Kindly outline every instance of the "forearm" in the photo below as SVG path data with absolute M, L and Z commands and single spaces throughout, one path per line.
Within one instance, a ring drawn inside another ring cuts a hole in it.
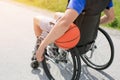
M 77 18 L 78 14 L 75 10 L 71 9 L 67 9 L 65 12 L 65 14 L 60 18 L 56 24 L 52 29 L 45 39 L 43 41 L 41 44 L 41 45 L 46 46 L 51 43 L 54 43 L 55 41 L 56 40 L 64 34 L 68 29 L 71 23 Z M 71 14 L 72 14 L 72 15 L 71 16 Z
M 100 24 L 105 24 L 109 22 L 110 22 L 109 17 L 108 18 L 105 14 L 104 16 L 102 16 L 100 20 Z
M 104 14 L 101 18 L 100 20 L 100 24 L 105 24 L 113 21 L 115 17 L 114 13 L 114 9 L 112 8 L 108 9 L 110 10 L 106 9 L 104 10 Z
M 69 27 L 69 25 L 65 25 L 65 22 L 61 20 L 60 22 L 59 22 L 55 25 L 47 36 L 41 44 L 44 46 L 46 46 L 51 43 L 55 42 L 55 40 L 62 36 L 68 29 Z

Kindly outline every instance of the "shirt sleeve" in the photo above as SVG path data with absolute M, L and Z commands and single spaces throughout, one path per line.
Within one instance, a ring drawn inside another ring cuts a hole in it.
M 110 1 L 107 7 L 105 8 L 108 9 L 110 8 L 113 7 L 113 1 L 111 0 Z
M 83 10 L 85 6 L 85 2 L 86 4 L 85 0 L 70 0 L 70 1 L 67 7 L 68 9 L 70 9 L 68 8 L 73 9 L 78 12 L 79 15 Z

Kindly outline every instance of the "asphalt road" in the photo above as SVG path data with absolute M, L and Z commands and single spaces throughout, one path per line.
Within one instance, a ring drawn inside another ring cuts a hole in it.
M 9 2 L 0 0 L 0 80 L 48 80 L 42 69 L 42 68 L 38 70 L 32 70 L 32 68 L 30 66 L 32 54 L 32 52 L 35 42 L 35 38 L 33 30 L 33 17 L 37 15 L 39 15 L 50 16 L 54 14 L 45 10 L 42 10 L 31 7 L 27 7 L 23 5 L 16 4 Z M 106 30 L 110 35 L 114 43 L 115 49 L 115 58 L 112 65 L 107 69 L 103 71 L 97 71 L 87 67 L 88 66 L 82 65 L 82 70 L 81 79 L 79 80 L 119 80 L 120 76 L 120 62 L 119 64 L 120 58 L 120 48 L 119 50 L 120 42 L 120 31 L 115 30 L 111 29 L 106 29 Z

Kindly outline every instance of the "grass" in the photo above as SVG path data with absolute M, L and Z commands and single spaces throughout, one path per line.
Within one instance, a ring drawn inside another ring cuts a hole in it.
M 112 0 L 114 1 L 114 5 L 115 15 L 115 20 L 111 23 L 107 25 L 107 26 L 118 29 L 119 31 L 120 29 L 120 8 L 119 10 L 120 6 L 120 0 Z
M 25 3 L 25 4 L 34 6 L 46 9 L 56 12 L 57 11 L 64 12 L 66 7 L 67 1 L 68 0 L 13 0 L 15 1 L 22 2 L 20 3 Z
M 113 22 L 103 25 L 103 26 L 113 28 L 119 30 L 120 30 L 120 8 L 119 10 L 120 6 L 119 3 L 120 5 L 120 0 L 113 0 L 114 6 L 115 18 Z M 103 14 L 102 13 L 102 15 L 103 15 Z
M 65 11 L 67 3 L 67 0 L 13 0 L 15 1 L 22 2 L 20 3 L 25 3 L 25 4 L 34 6 L 46 9 L 56 12 L 56 11 L 63 12 Z M 120 8 L 119 10 L 120 6 L 119 3 L 120 5 L 120 0 L 113 0 L 114 4 L 115 13 L 116 17 L 114 21 L 113 22 L 106 25 L 104 26 L 106 26 L 118 29 L 120 30 Z

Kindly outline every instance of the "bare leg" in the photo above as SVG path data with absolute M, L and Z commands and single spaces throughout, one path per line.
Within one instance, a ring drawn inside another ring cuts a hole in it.
M 38 26 L 40 26 L 40 20 L 36 18 L 34 18 L 34 32 L 37 39 L 41 34 L 42 32 L 42 29 Z
M 43 31 L 40 27 L 40 19 L 39 19 L 35 17 L 33 20 L 34 24 L 34 33 L 36 37 L 36 42 L 33 52 L 34 56 L 33 54 L 32 60 L 35 60 L 36 59 L 35 55 L 36 53 L 37 48 L 38 50 L 39 45 L 43 39 L 39 39 L 39 37 L 42 33 Z
M 33 20 L 34 24 L 34 32 L 37 39 L 41 34 L 43 31 L 40 27 L 40 18 L 38 17 L 39 18 L 35 17 Z M 55 19 L 57 19 L 63 15 L 65 13 L 57 12 L 56 11 L 54 18 Z
M 40 27 L 40 20 L 35 17 L 33 20 L 34 24 L 34 33 L 36 37 L 36 42 L 33 52 L 32 62 L 33 61 L 31 66 L 33 67 L 31 68 L 37 69 L 40 65 L 36 59 L 36 52 L 39 46 L 39 45 L 43 39 L 39 39 L 39 37 L 42 33 L 43 31 Z

